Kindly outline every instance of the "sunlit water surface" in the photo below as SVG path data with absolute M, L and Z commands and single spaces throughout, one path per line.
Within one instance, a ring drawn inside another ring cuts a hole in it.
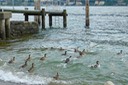
M 59 18 L 55 17 L 53 19 L 53 28 L 49 28 L 48 23 L 48 16 L 46 19 L 46 30 L 42 31 L 40 30 L 38 34 L 33 35 L 23 41 L 12 43 L 9 46 L 1 47 L 0 52 L 0 79 L 5 81 L 9 81 L 19 83 L 31 84 L 54 85 L 103 85 L 107 81 L 112 81 L 116 85 L 128 85 L 128 51 L 127 53 L 128 47 L 128 38 L 127 40 L 128 34 L 128 7 L 90 7 L 90 29 L 84 28 L 85 20 L 85 7 L 62 7 L 62 9 L 67 9 L 68 17 L 68 27 L 63 29 L 62 23 L 62 19 L 60 16 Z M 74 52 L 74 48 L 77 48 L 78 46 L 81 51 L 84 49 L 88 52 L 80 58 L 75 58 L 79 56 L 79 54 Z M 28 66 L 23 69 L 19 69 L 20 66 L 24 64 L 25 59 L 27 58 L 30 53 L 32 59 L 28 62 Z M 24 20 L 24 16 L 21 14 L 13 14 L 11 20 Z M 91 69 L 89 66 L 96 63 L 97 59 L 100 63 L 100 68 Z M 31 62 L 35 64 L 35 68 L 33 73 L 28 73 L 27 69 L 28 70 L 31 66 Z M 15 63 L 11 64 L 6 63 L 13 57 L 17 57 Z M 63 62 L 68 56 L 72 56 L 71 60 L 67 65 Z M 60 76 L 60 80 L 54 80 L 52 77 L 56 75 L 57 71 Z M 47 57 L 45 61 L 38 60 L 46 53 Z M 67 56 L 62 56 L 63 52 L 67 50 Z M 121 50 L 124 52 L 120 55 L 116 54 Z M 15 7 L 15 9 L 24 9 L 24 7 Z M 66 50 L 61 51 L 58 49 L 61 47 Z M 30 17 L 30 21 L 33 21 L 33 17 Z M 29 7 L 30 11 L 34 7 Z M 2 8 L 8 8 L 7 6 Z M 55 49 L 51 49 L 52 46 Z

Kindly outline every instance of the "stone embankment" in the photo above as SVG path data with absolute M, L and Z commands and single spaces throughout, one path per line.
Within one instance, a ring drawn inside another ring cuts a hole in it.
M 38 23 L 34 22 L 22 21 L 11 21 L 10 24 L 11 31 L 10 35 L 11 33 L 11 38 L 16 38 L 21 37 L 25 35 L 38 33 L 39 29 Z
M 39 26 L 37 22 L 33 22 L 23 21 L 10 21 L 10 37 L 8 38 L 9 40 L 14 39 L 20 38 L 20 37 L 32 34 L 34 34 L 38 33 L 39 29 Z M 3 41 L 2 36 L 1 34 L 0 37 L 0 41 Z

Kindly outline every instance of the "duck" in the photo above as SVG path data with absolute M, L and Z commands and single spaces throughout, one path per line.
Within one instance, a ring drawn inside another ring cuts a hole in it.
M 53 47 L 49 48 L 52 50 L 55 50 L 55 48 Z
M 80 48 L 78 47 L 76 48 L 74 48 L 74 52 L 79 52 L 78 48 Z
M 30 61 L 31 60 L 30 53 L 28 57 L 25 61 Z
M 34 63 L 32 63 L 32 65 L 28 71 L 30 73 L 32 73 L 34 70 Z
M 14 63 L 15 59 L 15 57 L 12 58 L 12 59 L 8 61 L 9 64 Z
M 96 64 L 90 67 L 92 68 L 96 68 L 100 67 L 99 61 L 96 61 Z
M 82 50 L 84 51 L 79 51 L 79 55 L 81 56 L 84 55 L 85 51 L 85 49 Z
M 39 59 L 43 61 L 46 59 L 46 55 L 48 54 L 44 54 L 44 56 Z
M 82 56 L 84 54 L 80 51 L 79 50 L 79 55 Z
M 59 79 L 59 75 L 57 71 L 56 77 L 55 75 L 53 78 L 53 79 L 58 80 Z
M 27 65 L 27 60 L 24 62 L 26 63 L 19 67 L 21 68 L 25 68 Z
M 59 49 L 61 51 L 65 50 L 65 48 L 64 50 L 61 46 Z
M 67 51 L 66 50 L 64 54 L 61 55 L 67 55 Z
M 65 63 L 67 63 L 71 60 L 69 59 L 73 56 L 71 56 L 65 60 Z
M 117 53 L 117 55 L 121 55 L 123 51 L 124 50 L 119 50 L 121 51 Z
M 85 53 L 85 49 L 83 49 L 82 53 Z
M 51 49 L 54 49 L 52 46 Z

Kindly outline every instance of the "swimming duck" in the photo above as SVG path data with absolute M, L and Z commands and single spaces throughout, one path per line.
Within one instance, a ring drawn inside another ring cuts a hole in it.
M 79 52 L 78 48 L 80 48 L 78 47 L 76 48 L 74 48 L 74 52 Z
M 15 57 L 12 58 L 12 59 L 8 61 L 9 64 L 14 63 L 15 59 Z
M 59 49 L 61 51 L 65 50 L 65 48 L 64 50 L 61 46 Z
M 30 61 L 31 57 L 30 58 L 30 53 L 28 57 L 25 61 Z
M 94 66 L 95 68 L 100 67 L 99 61 L 96 61 L 96 64 Z
M 67 63 L 71 60 L 69 59 L 73 56 L 71 56 L 65 60 L 65 63 Z
M 32 65 L 28 71 L 30 73 L 34 71 L 34 63 L 32 63 Z
M 117 53 L 117 55 L 121 55 L 123 51 L 124 50 L 119 50 L 121 51 Z
M 27 60 L 24 62 L 26 63 L 19 67 L 22 68 L 23 68 L 27 66 Z
M 53 47 L 49 48 L 52 50 L 55 50 L 55 48 Z
M 91 68 L 95 68 L 100 67 L 99 61 L 96 61 L 96 63 L 93 67 L 92 65 Z
M 85 53 L 85 49 L 84 48 L 82 52 Z
M 67 55 L 67 51 L 66 50 L 64 54 L 61 55 Z
M 79 55 L 81 56 L 84 55 L 85 51 L 85 49 L 82 50 L 84 51 L 79 51 Z
M 46 54 L 44 54 L 44 56 L 39 59 L 42 60 L 42 61 L 46 59 Z
M 58 71 L 56 75 L 57 76 L 52 77 L 56 80 L 60 79 L 59 78 L 59 76 Z

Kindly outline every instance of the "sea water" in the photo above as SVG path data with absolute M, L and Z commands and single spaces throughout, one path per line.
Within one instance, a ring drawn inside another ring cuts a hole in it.
M 128 47 L 128 39 L 127 41 L 128 33 L 128 6 L 119 7 L 113 6 L 115 7 L 91 6 L 90 9 L 90 29 L 85 28 L 85 6 L 79 6 L 75 7 L 73 6 L 69 6 L 67 7 L 62 7 L 62 9 L 67 9 L 68 16 L 67 19 L 68 24 L 67 28 L 63 28 L 62 24 L 63 18 L 61 17 L 53 17 L 53 28 L 49 28 L 48 23 L 48 15 L 46 18 L 46 30 L 42 32 L 41 27 L 39 33 L 31 36 L 22 41 L 21 40 L 10 44 L 6 46 L 1 47 L 0 52 L 0 80 L 9 82 L 29 84 L 40 85 L 103 85 L 107 81 L 112 81 L 116 85 L 128 85 L 128 51 L 127 53 Z M 21 14 L 13 14 L 11 20 L 24 20 L 24 16 Z M 30 53 L 31 59 L 28 63 L 28 66 L 24 68 L 19 69 L 20 66 L 24 64 L 25 59 L 29 56 Z M 78 52 L 74 52 L 74 48 L 78 48 L 81 52 L 84 48 L 86 52 L 82 57 L 78 58 L 79 54 Z M 28 70 L 33 62 L 35 65 L 34 72 L 29 74 Z M 101 67 L 97 68 L 91 68 L 89 67 L 97 62 L 95 61 L 99 61 Z M 12 57 L 16 57 L 16 61 L 12 64 L 8 64 L 8 62 Z M 71 61 L 67 64 L 64 63 L 64 60 L 70 56 L 72 56 Z M 40 61 L 40 58 L 46 53 L 47 54 L 46 61 Z M 59 80 L 54 80 L 52 76 L 55 76 L 58 71 L 59 75 Z M 120 50 L 124 50 L 122 54 L 118 55 L 117 54 Z M 15 7 L 15 9 L 24 9 L 24 7 Z M 33 21 L 34 17 L 30 17 L 29 21 Z M 67 55 L 61 55 L 67 50 Z M 64 50 L 60 51 L 59 49 L 61 46 Z M 28 7 L 31 11 L 34 7 Z M 8 8 L 7 6 L 2 8 Z M 50 48 L 53 47 L 53 49 Z M 44 8 L 46 7 L 41 7 Z

